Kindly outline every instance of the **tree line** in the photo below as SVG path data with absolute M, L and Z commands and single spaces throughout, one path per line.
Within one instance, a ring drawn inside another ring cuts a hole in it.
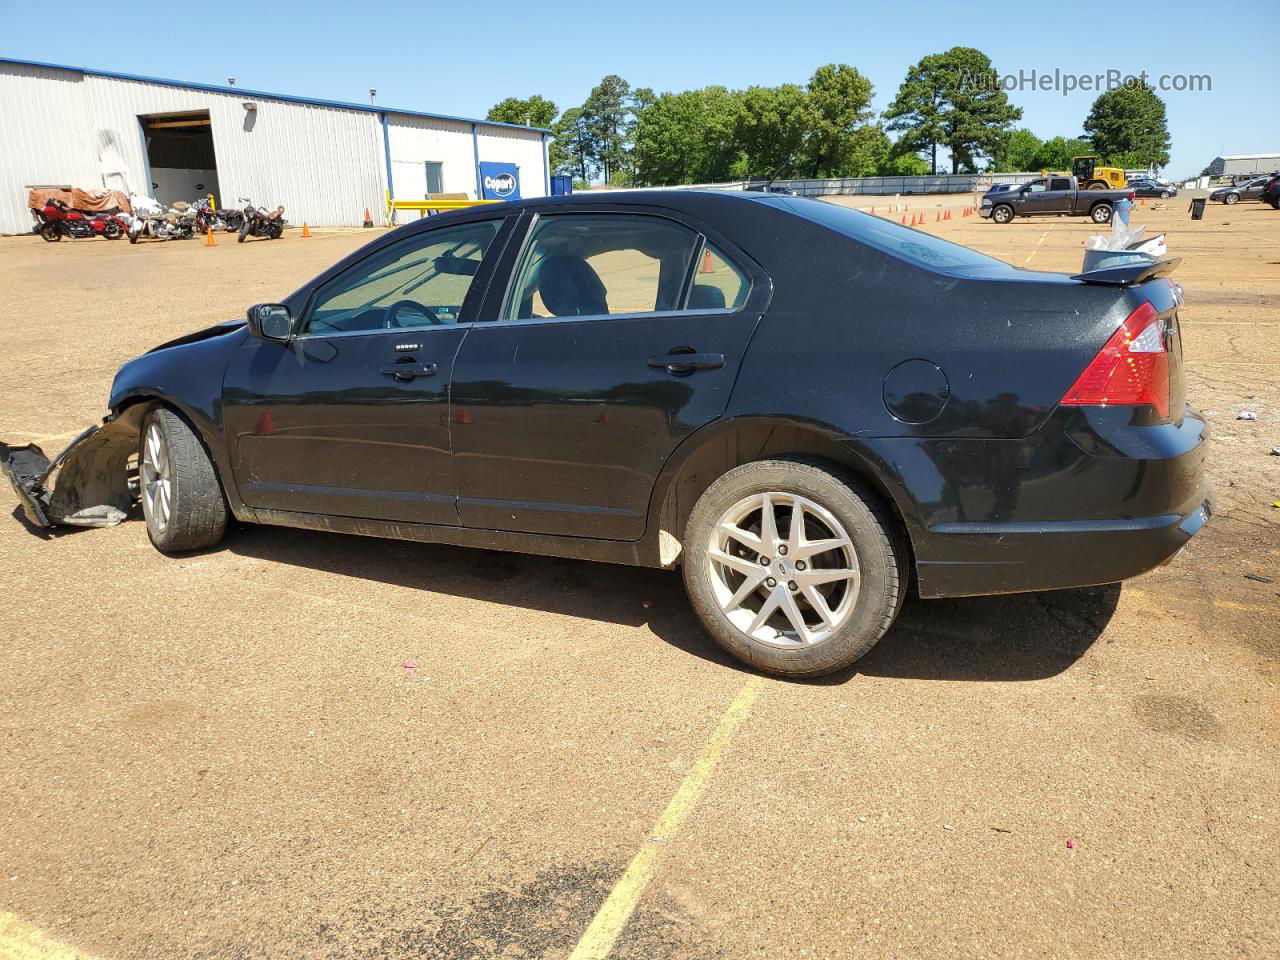
M 1166 165 L 1171 147 L 1164 104 L 1150 87 L 1138 83 L 1099 95 L 1083 122 L 1083 136 L 1040 139 L 1028 129 L 1013 126 L 1023 116 L 998 83 L 976 82 L 976 78 L 997 76 L 988 56 L 973 48 L 956 47 L 923 58 L 909 69 L 893 101 L 878 117 L 870 106 L 875 92 L 870 80 L 849 64 L 828 64 L 817 69 L 806 83 L 734 90 L 721 86 L 658 94 L 648 87 L 634 88 L 617 74 L 604 77 L 580 106 L 560 111 L 555 103 L 539 95 L 506 98 L 488 111 L 489 120 L 549 128 L 554 137 L 548 152 L 552 171 L 572 175 L 579 184 L 598 181 L 618 186 L 688 184 L 749 178 L 816 178 L 939 173 L 939 150 L 949 153 L 952 173 L 1004 170 L 1068 169 L 1072 155 L 1096 154 L 1109 163 L 1129 168 Z

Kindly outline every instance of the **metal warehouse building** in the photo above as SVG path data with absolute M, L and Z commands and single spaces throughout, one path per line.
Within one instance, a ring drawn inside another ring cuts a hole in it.
M 502 174 L 515 174 L 517 196 L 532 197 L 548 194 L 547 131 L 431 113 L 268 93 L 234 86 L 218 86 L 0 58 L 0 233 L 26 233 L 33 227 L 26 200 L 31 186 L 60 186 L 111 189 L 152 196 L 167 204 L 213 193 L 219 206 L 235 206 L 240 196 L 269 207 L 284 204 L 289 221 L 317 225 L 360 225 L 368 208 L 375 222 L 386 223 L 386 192 L 401 200 L 423 200 L 428 193 L 464 194 L 471 198 L 508 194 L 511 181 Z
M 1268 173 L 1280 168 L 1280 153 L 1264 154 L 1228 155 L 1216 157 L 1210 164 L 1207 170 L 1208 175 L 1215 176 L 1259 174 Z

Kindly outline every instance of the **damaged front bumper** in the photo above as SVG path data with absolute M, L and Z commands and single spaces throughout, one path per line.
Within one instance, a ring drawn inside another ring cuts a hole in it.
M 115 525 L 124 520 L 136 501 L 136 473 L 129 462 L 137 455 L 141 407 L 132 407 L 85 430 L 51 461 L 36 443 L 16 446 L 0 443 L 0 464 L 19 497 L 25 514 L 32 524 L 45 528 L 60 525 L 103 527 Z

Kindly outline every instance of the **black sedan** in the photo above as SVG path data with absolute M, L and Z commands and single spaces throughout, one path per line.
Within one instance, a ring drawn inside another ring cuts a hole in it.
M 1168 199 L 1172 197 L 1176 197 L 1178 193 L 1177 188 L 1169 184 L 1165 184 L 1153 179 L 1138 178 L 1128 182 L 1128 186 L 1133 192 L 1136 197 L 1154 197 L 1162 199 Z
M 196 332 L 130 361 L 117 372 L 106 417 L 51 465 L 37 447 L 3 447 L 5 465 L 34 524 L 108 525 L 140 506 L 152 544 L 166 553 L 210 548 L 223 537 L 229 520 L 682 569 L 692 605 L 716 641 L 758 670 L 809 677 L 843 668 L 865 653 L 891 626 L 911 583 L 926 598 L 1052 589 L 1121 581 L 1171 559 L 1209 518 L 1205 421 L 1186 406 L 1176 286 L 1165 276 L 1177 261 L 1115 266 L 1076 276 L 1019 269 L 943 240 L 823 201 L 756 193 L 653 192 L 529 200 L 450 213 L 409 224 L 371 242 L 281 301 L 249 308 L 247 319 Z

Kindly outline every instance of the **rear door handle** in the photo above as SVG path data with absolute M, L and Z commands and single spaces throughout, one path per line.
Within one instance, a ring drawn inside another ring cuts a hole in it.
M 649 366 L 657 368 L 665 368 L 671 372 L 687 372 L 698 369 L 713 369 L 723 367 L 725 363 L 725 356 L 720 353 L 669 353 L 669 354 L 651 357 L 647 362 Z
M 400 381 L 407 382 L 419 377 L 427 377 L 434 376 L 438 369 L 437 364 L 433 363 L 418 364 L 406 363 L 401 363 L 381 367 L 380 373 L 393 377 Z

